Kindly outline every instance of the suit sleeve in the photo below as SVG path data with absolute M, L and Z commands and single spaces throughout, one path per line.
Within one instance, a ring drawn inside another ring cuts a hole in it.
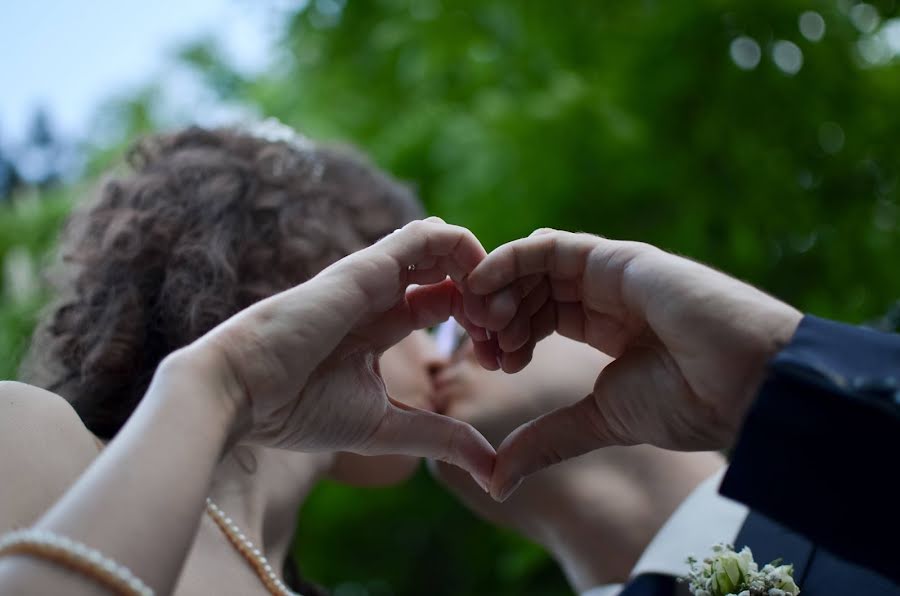
M 900 335 L 888 334 L 805 316 L 790 343 L 770 361 L 768 374 L 747 416 L 733 452 L 731 465 L 720 488 L 720 492 L 800 533 L 842 557 L 875 570 L 900 583 L 900 427 Z

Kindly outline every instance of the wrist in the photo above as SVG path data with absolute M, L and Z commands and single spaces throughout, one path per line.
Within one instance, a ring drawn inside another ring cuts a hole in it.
M 148 392 L 148 397 L 167 404 L 174 401 L 173 406 L 185 410 L 185 416 L 201 424 L 199 431 L 208 435 L 214 440 L 220 440 L 224 450 L 237 443 L 249 428 L 251 415 L 248 396 L 245 389 L 223 360 L 226 356 L 214 352 L 203 346 L 193 344 L 168 355 L 158 367 Z
M 362 318 L 369 313 L 373 302 L 372 298 L 354 274 L 355 255 L 351 255 L 338 261 L 307 282 L 307 286 L 315 286 L 314 291 L 323 295 L 337 296 L 341 299 L 329 300 L 329 308 L 336 313 L 345 324 L 347 329 L 351 328 Z
M 738 412 L 738 427 L 750 406 L 755 400 L 761 386 L 766 376 L 769 363 L 774 356 L 790 343 L 803 317 L 802 313 L 785 303 L 770 298 L 769 308 L 763 309 L 758 318 L 759 328 L 755 358 L 748 358 L 748 361 L 755 360 L 755 365 L 750 370 L 748 377 L 744 380 L 743 385 L 746 389 Z

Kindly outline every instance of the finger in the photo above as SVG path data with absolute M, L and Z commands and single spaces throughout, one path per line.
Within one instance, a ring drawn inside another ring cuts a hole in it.
M 471 477 L 457 467 L 441 462 L 426 460 L 426 467 L 434 478 L 442 485 L 464 502 L 469 508 L 490 518 L 497 515 L 505 506 L 501 505 L 492 499 L 473 481 Z
M 457 261 L 455 254 L 450 256 L 440 257 L 437 260 L 437 266 L 443 269 L 456 283 L 461 284 L 463 283 L 471 268 Z
M 486 256 L 486 252 L 475 236 L 466 228 L 443 223 L 439 218 L 431 218 L 427 220 L 415 221 L 390 234 L 375 244 L 372 248 L 385 253 L 396 260 L 402 271 L 434 257 L 439 263 L 442 257 L 447 257 L 446 266 L 448 262 L 453 262 L 454 272 L 458 275 L 468 274 Z
M 499 370 L 502 366 L 500 358 L 502 353 L 499 348 L 497 341 L 496 335 L 492 334 L 486 341 L 473 341 L 473 349 L 476 360 L 485 370 L 494 371 Z
M 504 371 L 511 374 L 521 371 L 530 363 L 537 343 L 555 332 L 557 323 L 556 318 L 556 305 L 552 302 L 545 302 L 541 309 L 531 318 L 529 340 L 520 348 L 513 352 L 500 354 L 501 364 Z
M 514 352 L 502 352 L 499 357 L 502 370 L 508 374 L 514 374 L 524 369 L 531 361 L 536 344 L 536 341 L 528 340 L 526 344 Z
M 462 302 L 462 296 L 452 280 L 446 278 L 438 283 L 411 288 L 406 293 L 405 302 L 395 307 L 406 320 L 401 330 L 409 333 L 416 330 L 435 326 L 446 321 L 452 316 L 469 334 L 486 336 L 483 329 L 474 326 L 465 314 Z
M 457 296 L 453 304 L 453 315 L 457 322 L 462 327 L 472 341 L 486 341 L 488 337 L 487 331 L 482 327 L 477 325 L 468 317 L 462 302 L 463 298 L 461 296 Z
M 463 302 L 466 315 L 473 323 L 481 327 L 485 327 L 487 323 L 491 320 L 491 316 L 488 310 L 487 303 L 487 297 L 474 294 L 463 287 Z
M 524 346 L 529 339 L 532 325 L 532 318 L 545 304 L 550 297 L 550 284 L 543 276 L 539 283 L 531 289 L 520 304 L 519 309 L 512 321 L 505 328 L 499 332 L 499 346 L 505 352 L 512 352 Z
M 495 293 L 484 297 L 485 309 L 486 312 L 484 326 L 489 329 L 496 331 L 500 330 L 506 327 L 513 318 L 518 310 L 523 296 L 523 294 L 517 284 L 513 284 Z
M 579 303 L 556 303 L 556 314 L 557 318 L 556 329 L 562 335 L 576 341 L 582 342 L 586 342 L 586 318 L 583 305 Z
M 419 269 L 429 269 L 435 267 L 438 263 L 438 257 L 427 257 L 414 265 Z
M 523 300 L 532 293 L 535 288 L 539 286 L 544 279 L 544 275 L 530 275 L 519 280 L 494 294 L 487 296 L 485 300 L 487 315 L 483 325 L 490 329 L 499 330 L 506 328 L 521 307 Z
M 557 317 L 556 330 L 563 336 L 589 345 L 611 356 L 618 357 L 622 352 L 627 344 L 644 329 L 639 325 L 633 329 L 625 326 L 621 320 L 616 317 L 594 313 L 589 317 L 581 303 L 555 303 Z
M 578 277 L 574 279 L 551 278 L 551 286 L 553 299 L 559 302 L 569 303 L 576 302 L 580 302 L 582 298 L 582 278 Z
M 410 289 L 406 292 L 405 301 L 396 307 L 406 318 L 402 330 L 407 334 L 415 330 L 434 326 L 447 320 L 455 314 L 462 313 L 462 298 L 453 281 L 445 277 L 438 283 L 423 285 Z
M 560 462 L 615 443 L 604 433 L 605 427 L 595 397 L 591 395 L 572 405 L 552 411 L 521 426 L 510 434 L 499 447 L 494 472 L 490 486 L 490 494 L 499 501 L 505 500 L 521 482 L 523 478 L 537 471 Z
M 592 235 L 553 231 L 539 234 L 505 244 L 494 251 L 473 270 L 467 281 L 469 289 L 480 295 L 490 294 L 506 287 L 518 279 L 535 274 L 550 274 L 554 278 L 571 279 L 581 276 L 584 272 L 588 255 L 601 239 Z
M 418 267 L 414 269 L 408 269 L 407 281 L 411 284 L 426 285 L 438 283 L 447 278 L 447 274 L 446 269 L 434 266 L 430 268 Z
M 462 312 L 461 297 L 453 281 L 446 278 L 439 283 L 410 287 L 405 294 L 405 299 L 401 300 L 392 308 L 367 325 L 366 335 L 375 339 L 375 348 L 384 351 L 416 330 L 434 326 L 445 321 L 457 311 Z
M 471 477 L 463 472 L 458 468 L 449 464 L 432 460 L 428 460 L 426 466 L 433 477 L 446 487 L 450 489 L 468 503 L 478 498 L 479 502 L 490 502 L 483 490 L 479 490 L 478 485 L 473 481 Z M 493 506 L 497 506 L 495 502 Z
M 495 451 L 488 441 L 469 424 L 446 416 L 412 408 L 391 399 L 391 404 L 376 432 L 367 443 L 364 450 L 372 454 L 402 454 L 429 458 L 453 464 L 467 471 L 483 489 L 487 492 L 493 469 Z

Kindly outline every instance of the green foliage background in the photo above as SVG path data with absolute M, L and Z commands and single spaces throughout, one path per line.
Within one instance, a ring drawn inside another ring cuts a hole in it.
M 200 40 L 178 56 L 224 101 L 253 106 L 317 138 L 345 140 L 363 147 L 383 167 L 415 184 L 431 212 L 471 228 L 489 248 L 543 226 L 589 231 L 611 237 L 643 240 L 722 268 L 814 314 L 857 322 L 883 314 L 900 295 L 898 175 L 900 171 L 900 62 L 895 58 L 869 65 L 860 55 L 861 44 L 876 43 L 847 17 L 854 3 L 787 0 L 648 0 L 618 3 L 577 0 L 559 3 L 506 0 L 316 0 L 286 16 L 276 66 L 260 76 L 244 77 L 223 60 L 214 45 Z M 476 521 L 421 473 L 406 487 L 358 491 L 332 485 L 321 486 L 305 506 L 296 548 L 305 574 L 342 596 L 372 594 L 569 594 L 557 568 L 537 547 Z M 69 206 L 83 190 L 81 185 L 29 207 L 21 204 L 0 214 L 0 258 L 14 246 L 25 246 L 35 256 L 45 255 Z M 2 374 L 12 377 L 41 296 L 26 303 L 0 302 L 0 351 Z M 112 106 L 125 140 L 161 125 L 153 117 L 154 92 L 149 89 Z M 739 34 L 753 37 L 763 49 L 757 68 L 741 71 L 729 57 L 729 45 Z M 770 50 L 775 40 L 791 40 L 803 51 L 803 69 L 791 77 L 774 65 Z M 828 27 L 821 42 L 808 41 L 798 31 L 798 17 L 804 10 L 818 10 Z M 895 0 L 874 3 L 885 20 L 897 16 Z M 121 145 L 97 153 L 96 164 L 106 165 Z M 838 150 L 827 141 L 837 125 L 844 138 Z

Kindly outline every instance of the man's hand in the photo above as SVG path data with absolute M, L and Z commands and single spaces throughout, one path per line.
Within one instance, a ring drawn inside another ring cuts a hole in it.
M 460 295 L 455 285 L 485 257 L 483 248 L 468 230 L 432 219 L 411 223 L 370 247 L 341 260 L 306 283 L 258 303 L 230 319 L 186 349 L 195 353 L 195 362 L 212 361 L 213 382 L 238 413 L 240 440 L 274 447 L 305 451 L 347 451 L 364 455 L 404 454 L 446 461 L 464 468 L 485 487 L 491 474 L 495 450 L 470 424 L 402 404 L 389 398 L 378 368 L 378 355 L 414 330 L 431 326 L 453 315 L 465 322 Z M 410 284 L 430 284 L 410 289 Z M 469 329 L 478 338 L 479 329 Z
M 717 453 L 680 453 L 643 445 L 601 449 L 538 472 L 528 478 L 508 500 L 499 504 L 477 486 L 467 474 L 452 466 L 437 464 L 428 466 L 436 478 L 473 511 L 491 522 L 512 528 L 547 549 L 560 565 L 575 590 L 580 593 L 601 584 L 626 581 L 635 562 L 667 518 L 696 485 L 723 465 L 723 458 Z M 471 424 L 496 446 L 516 427 L 554 409 L 570 405 L 590 391 L 597 374 L 612 359 L 593 348 L 555 334 L 538 344 L 530 364 L 514 376 L 484 369 L 475 362 L 471 343 L 467 342 L 435 377 L 437 402 L 444 413 Z
M 526 475 L 555 463 L 604 446 L 646 443 L 670 449 L 687 450 L 721 449 L 730 445 L 763 377 L 765 363 L 792 335 L 802 316 L 797 310 L 743 283 L 711 269 L 644 244 L 614 241 L 584 234 L 539 230 L 530 237 L 500 247 L 477 266 L 467 279 L 466 314 L 472 323 L 497 333 L 474 347 L 484 367 L 514 372 L 526 366 L 536 343 L 554 331 L 592 346 L 615 358 L 598 376 L 593 392 L 581 401 L 533 420 L 513 432 L 499 448 L 490 493 L 503 500 Z

